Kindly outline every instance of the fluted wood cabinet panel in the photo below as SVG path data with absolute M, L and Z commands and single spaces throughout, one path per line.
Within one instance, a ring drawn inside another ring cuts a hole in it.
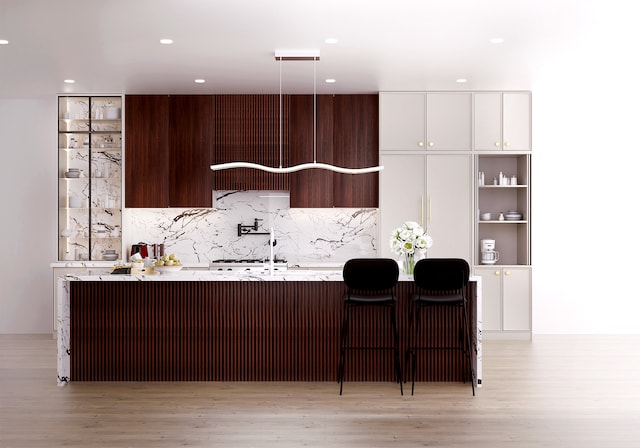
M 349 168 L 360 168 L 378 165 L 379 158 L 378 143 L 379 136 L 378 127 L 378 117 L 379 103 L 377 94 L 370 95 L 336 95 L 334 99 L 333 160 L 336 165 Z M 334 178 L 334 207 L 378 207 L 378 173 L 372 173 L 355 175 L 335 173 Z
M 138 207 L 167 207 L 169 203 L 169 184 L 167 175 L 169 171 L 169 126 L 170 100 L 168 95 L 127 95 L 125 101 L 125 207 L 129 208 Z
M 71 282 L 71 377 L 73 381 L 336 381 L 340 326 L 344 286 L 341 282 Z M 352 381 L 393 381 L 391 355 L 389 351 L 349 352 L 346 361 L 345 379 Z M 457 352 L 443 350 L 419 356 L 418 381 L 462 381 L 468 368 Z M 364 309 L 354 315 L 350 328 L 351 342 L 388 342 L 388 314 Z M 449 346 L 457 335 L 443 336 L 443 330 L 457 328 L 457 317 L 449 310 L 432 309 L 424 318 L 423 327 L 436 343 Z M 398 287 L 398 319 L 402 354 L 407 346 L 410 295 L 414 290 L 413 282 L 401 282 Z M 475 322 L 475 283 L 470 283 L 467 292 L 470 302 L 470 321 Z
M 290 160 L 292 165 L 314 162 L 313 136 L 313 95 L 291 95 L 290 100 L 289 140 Z M 295 172 L 290 175 L 290 203 L 291 207 L 317 208 L 334 206 L 333 194 L 334 184 L 334 173 L 326 170 L 314 169 Z M 333 164 L 333 95 L 316 95 L 316 162 Z
M 169 152 L 170 163 L 168 175 L 164 180 L 170 183 L 169 200 L 169 205 L 175 207 L 212 207 L 213 173 L 210 167 L 214 160 L 213 155 L 214 151 L 213 144 L 214 128 L 213 97 L 209 95 L 176 95 L 170 97 L 171 106 L 170 119 L 170 148 Z
M 214 133 L 215 163 L 221 163 L 239 161 L 248 161 L 274 167 L 280 166 L 280 95 L 214 95 L 214 102 Z M 213 172 L 215 188 L 221 190 L 249 189 L 256 190 L 289 190 L 289 175 L 268 173 L 261 170 L 238 168 Z M 282 165 L 288 167 L 288 99 L 284 96 L 282 117 L 283 135 Z

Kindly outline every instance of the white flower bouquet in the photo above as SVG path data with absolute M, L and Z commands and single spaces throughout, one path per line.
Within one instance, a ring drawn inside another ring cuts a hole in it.
M 390 243 L 392 251 L 397 255 L 414 254 L 419 251 L 422 254 L 433 245 L 433 240 L 418 223 L 411 221 L 407 221 L 392 232 Z
M 393 231 L 391 236 L 390 243 L 391 249 L 395 254 L 404 256 L 404 269 L 407 274 L 412 274 L 415 263 L 415 257 L 417 253 L 423 254 L 433 245 L 433 240 L 418 223 L 411 221 L 407 221 L 398 228 Z

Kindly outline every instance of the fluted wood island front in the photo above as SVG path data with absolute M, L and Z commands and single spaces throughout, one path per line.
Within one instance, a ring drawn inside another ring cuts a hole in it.
M 70 276 L 59 280 L 58 327 L 58 381 L 60 385 L 72 381 L 336 381 L 339 350 L 339 330 L 342 313 L 342 296 L 345 290 L 340 271 L 290 271 L 277 274 L 220 273 L 216 271 L 183 271 L 175 274 L 131 276 L 126 275 Z M 393 373 L 389 352 L 351 352 L 347 359 L 345 379 L 349 381 L 392 381 Z M 457 351 L 439 351 L 420 356 L 419 381 L 461 381 L 467 371 Z M 470 323 L 478 382 L 482 379 L 481 358 L 480 279 L 472 277 L 468 287 Z M 401 274 L 398 286 L 398 320 L 402 354 L 407 340 L 410 295 L 414 290 L 412 278 Z M 365 321 L 353 322 L 350 330 L 353 337 L 362 339 L 389 338 L 386 321 L 373 310 L 369 310 Z M 450 310 L 442 310 L 433 315 L 425 326 L 437 333 L 456 322 Z M 436 340 L 443 345 L 453 343 L 439 334 Z

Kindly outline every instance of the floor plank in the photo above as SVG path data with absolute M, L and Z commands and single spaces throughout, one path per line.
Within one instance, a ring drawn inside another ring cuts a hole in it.
M 55 385 L 55 342 L 45 335 L 0 335 L 0 447 L 233 447 L 463 447 L 640 447 L 640 336 L 538 336 L 532 341 L 484 341 L 484 384 L 473 398 L 469 385 L 454 383 L 416 383 L 416 395 L 400 396 L 397 384 L 345 382 L 343 396 L 338 396 L 338 383 L 189 383 L 73 383 L 61 388 Z

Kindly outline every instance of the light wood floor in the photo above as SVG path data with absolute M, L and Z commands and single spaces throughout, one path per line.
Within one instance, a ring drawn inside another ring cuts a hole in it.
M 472 447 L 596 447 L 601 448 L 640 447 L 640 336 L 536 336 L 533 341 L 484 341 L 484 385 L 473 398 L 469 385 L 445 383 L 421 383 L 416 385 L 416 396 L 400 396 L 398 386 L 392 383 L 345 383 L 343 396 L 339 396 L 337 383 L 72 383 L 60 389 L 55 382 L 55 342 L 48 336 L 0 336 L 0 447 L 169 447 L 188 446 L 211 447 Z

